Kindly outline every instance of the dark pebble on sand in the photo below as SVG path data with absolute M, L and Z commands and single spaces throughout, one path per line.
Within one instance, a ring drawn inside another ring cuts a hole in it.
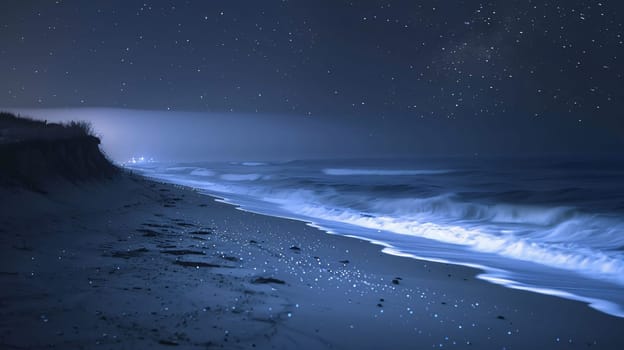
M 186 267 L 212 267 L 216 268 L 221 267 L 227 267 L 221 265 L 203 262 L 200 262 L 186 261 L 177 260 L 173 262 L 174 264 Z
M 189 232 L 190 234 L 199 235 L 208 235 L 213 233 L 211 229 L 201 229 L 203 230 L 198 230 L 190 232 Z
M 288 249 L 295 251 L 301 251 L 301 248 L 300 248 L 296 246 L 292 246 Z
M 156 231 L 150 229 L 146 229 L 142 228 L 141 229 L 137 229 L 138 232 L 143 233 L 143 236 L 148 237 L 154 237 L 160 235 L 160 233 Z
M 398 285 L 399 284 L 399 280 L 397 279 L 393 279 L 392 282 L 392 284 Z
M 266 284 L 270 283 L 279 284 L 285 284 L 285 281 L 278 279 L 270 277 L 267 278 L 263 277 L 258 277 L 252 281 L 252 283 L 257 284 Z
M 205 255 L 205 253 L 201 251 L 189 250 L 183 249 L 181 250 L 165 250 L 161 251 L 161 253 L 175 255 L 179 256 L 184 255 Z
M 164 345 L 173 346 L 177 346 L 180 345 L 176 342 L 167 340 L 159 340 L 159 344 Z
M 169 228 L 172 226 L 162 224 L 152 223 L 144 223 L 141 225 L 154 228 Z

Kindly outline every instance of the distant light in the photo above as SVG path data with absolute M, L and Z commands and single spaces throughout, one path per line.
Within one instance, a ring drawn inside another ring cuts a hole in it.
M 139 156 L 137 157 L 133 157 L 131 158 L 127 161 L 122 164 L 135 164 L 154 163 L 155 161 L 156 160 L 152 157 L 146 158 L 148 157 L 143 156 Z

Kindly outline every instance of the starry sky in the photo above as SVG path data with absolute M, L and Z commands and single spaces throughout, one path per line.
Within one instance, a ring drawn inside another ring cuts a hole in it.
M 624 2 L 617 0 L 591 1 L 584 0 L 538 1 L 525 0 L 353 1 L 328 0 L 310 1 L 131 1 L 27 1 L 7 0 L 0 3 L 0 106 L 4 108 L 86 108 L 101 107 L 171 113 L 171 120 L 193 123 L 210 114 L 246 116 L 247 124 L 306 125 L 312 118 L 319 129 L 350 126 L 363 154 L 390 155 L 453 154 L 616 153 L 624 147 L 624 64 Z M 191 112 L 194 117 L 185 119 L 175 112 Z M 326 152 L 335 152 L 336 144 L 329 142 Z

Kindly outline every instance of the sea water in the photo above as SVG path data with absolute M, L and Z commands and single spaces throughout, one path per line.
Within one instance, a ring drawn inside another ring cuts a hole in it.
M 475 157 L 398 160 L 325 160 L 284 162 L 174 163 L 140 163 L 126 165 L 146 176 L 177 184 L 189 186 L 250 211 L 305 221 L 330 233 L 357 237 L 383 245 L 384 253 L 476 267 L 484 271 L 477 277 L 505 286 L 584 301 L 596 309 L 615 316 L 624 317 L 624 159 L 513 158 L 479 158 Z

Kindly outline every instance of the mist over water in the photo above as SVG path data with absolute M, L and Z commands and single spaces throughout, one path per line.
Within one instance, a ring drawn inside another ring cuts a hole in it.
M 384 147 L 372 141 L 367 130 L 361 124 L 338 120 L 328 124 L 327 120 L 288 115 L 266 114 L 137 110 L 113 108 L 78 108 L 32 109 L 6 108 L 11 112 L 51 122 L 63 122 L 78 120 L 90 122 L 96 133 L 102 140 L 102 150 L 114 161 L 120 163 L 139 157 L 161 161 L 192 161 L 208 159 L 219 161 L 242 160 L 248 158 L 278 160 L 325 157 L 330 154 L 346 157 L 369 153 L 380 154 L 391 152 L 396 147 Z
M 178 184 L 194 187 L 251 211 L 306 221 L 333 233 L 358 237 L 383 244 L 387 253 L 479 267 L 485 271 L 480 277 L 494 283 L 585 301 L 595 308 L 609 314 L 624 317 L 624 175 L 624 164 L 621 159 L 582 160 L 556 159 L 476 159 L 378 160 L 215 163 L 153 163 L 128 165 L 133 169 L 147 176 Z
M 619 155 L 618 151 L 624 147 L 618 128 L 596 129 L 565 124 L 558 123 L 555 118 L 489 118 L 481 120 L 470 118 L 450 121 L 445 118 L 425 118 L 412 127 L 407 127 L 400 122 L 386 122 L 372 126 L 364 123 L 359 115 L 322 115 L 307 116 L 269 113 L 252 113 L 145 110 L 114 108 L 58 108 L 54 109 L 14 108 L 1 108 L 7 111 L 51 122 L 79 120 L 90 122 L 97 135 L 101 137 L 101 148 L 114 162 L 121 163 L 138 156 L 163 162 L 224 161 L 266 160 L 271 161 L 284 161 L 296 159 L 402 158 L 459 155 L 464 157 L 481 156 L 505 156 L 557 154 L 594 154 Z M 328 165 L 326 171 L 335 175 L 353 176 L 353 170 L 359 171 L 361 175 L 375 175 L 373 170 L 378 170 L 377 175 L 402 175 L 387 173 L 388 169 L 349 169 L 338 164 Z M 427 171 L 427 169 L 395 169 L 390 171 L 416 171 Z M 451 169 L 434 169 L 443 172 Z

